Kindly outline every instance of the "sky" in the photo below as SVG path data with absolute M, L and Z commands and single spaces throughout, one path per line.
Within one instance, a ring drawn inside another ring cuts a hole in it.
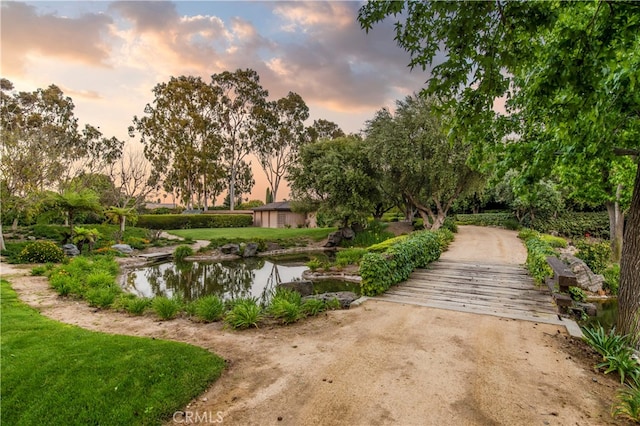
M 335 121 L 346 133 L 358 133 L 381 107 L 393 107 L 395 101 L 420 90 L 428 77 L 422 70 L 411 70 L 407 67 L 410 57 L 394 41 L 393 22 L 389 21 L 375 26 L 368 34 L 358 25 L 357 16 L 361 1 L 308 1 L 286 2 L 264 1 L 46 1 L 24 2 L 2 0 L 0 12 L 1 76 L 10 80 L 18 91 L 31 91 L 55 84 L 74 101 L 76 116 L 81 124 L 88 123 L 99 127 L 105 137 L 117 137 L 135 149 L 140 149 L 136 140 L 129 137 L 127 129 L 135 115 L 143 115 L 145 105 L 153 101 L 152 89 L 157 84 L 182 75 L 200 76 L 207 82 L 212 74 L 249 68 L 256 70 L 272 101 L 292 91 L 302 96 L 310 110 L 309 126 L 316 119 Z M 251 198 L 264 199 L 266 184 L 263 173 L 254 163 L 255 187 Z

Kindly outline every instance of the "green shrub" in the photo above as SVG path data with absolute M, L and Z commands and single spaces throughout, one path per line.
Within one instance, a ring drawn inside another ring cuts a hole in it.
M 174 258 L 178 261 L 180 261 L 189 256 L 193 255 L 193 251 L 192 247 L 185 245 L 179 245 L 174 251 Z
M 303 302 L 302 306 L 302 310 L 305 315 L 310 316 L 315 316 L 327 309 L 326 304 L 322 300 L 316 299 L 308 299 Z
M 640 379 L 640 365 L 633 357 L 633 351 L 631 347 L 631 341 L 629 337 L 616 334 L 614 327 L 607 333 L 601 325 L 591 328 L 587 327 L 583 328 L 583 339 L 599 353 L 602 357 L 602 361 L 595 366 L 599 369 L 604 369 L 605 374 L 616 371 L 619 375 L 622 383 L 626 381 L 637 384 Z
M 301 304 L 293 302 L 285 298 L 274 297 L 268 309 L 269 313 L 275 318 L 281 320 L 282 323 L 286 324 L 293 323 L 304 317 L 304 311 Z
M 52 273 L 49 279 L 50 286 L 61 296 L 68 296 L 74 294 L 78 295 L 84 293 L 82 286 L 82 284 L 77 277 L 70 276 L 69 274 L 63 273 Z
M 527 256 L 526 265 L 530 274 L 538 284 L 544 283 L 545 278 L 553 275 L 553 271 L 547 262 L 546 258 L 549 256 L 555 256 L 556 254 L 552 247 L 538 236 L 532 236 L 525 241 L 525 243 L 527 250 Z
M 367 228 L 361 232 L 356 233 L 352 240 L 342 240 L 341 245 L 344 247 L 367 247 L 384 241 L 394 237 L 394 233 L 384 230 L 388 226 L 378 221 L 373 221 L 369 223 Z
M 221 320 L 225 311 L 225 306 L 223 301 L 218 297 L 214 295 L 209 295 L 197 299 L 193 304 L 193 314 L 199 319 L 205 322 L 212 322 Z
M 541 239 L 552 247 L 557 248 L 566 248 L 567 246 L 567 242 L 564 238 L 551 235 L 547 234 L 541 235 Z
M 42 276 L 46 274 L 49 269 L 45 265 L 42 265 L 32 268 L 31 273 L 32 276 Z
M 92 273 L 87 276 L 85 281 L 88 288 L 105 288 L 110 287 L 115 285 L 115 277 L 107 271 L 101 270 Z
M 367 247 L 367 251 L 372 252 L 383 252 L 393 245 L 405 240 L 410 236 L 408 235 L 401 235 L 396 237 L 388 239 L 382 242 Z M 422 232 L 421 230 L 417 232 Z
M 339 266 L 344 266 L 352 264 L 359 264 L 362 257 L 366 252 L 367 254 L 367 249 L 363 248 L 350 248 L 348 249 L 337 251 L 335 263 Z
M 204 228 L 222 228 L 247 227 L 253 225 L 253 217 L 249 214 L 182 214 L 176 215 L 165 214 L 161 215 L 139 215 L 137 225 L 139 227 L 153 229 L 181 229 Z
M 480 214 L 457 214 L 457 223 L 461 225 L 491 226 L 505 227 L 509 226 L 512 227 L 513 221 L 518 222 L 512 213 L 482 213 Z
M 617 401 L 612 408 L 612 416 L 615 418 L 623 418 L 640 424 L 640 384 L 636 383 L 628 386 L 618 391 L 617 396 Z
M 540 237 L 540 233 L 530 228 L 523 228 L 519 231 L 518 236 L 518 238 L 523 239 L 521 240 L 526 241 L 531 238 L 536 237 Z
M 326 309 L 331 310 L 338 310 L 342 308 L 340 301 L 336 298 L 333 298 L 326 301 L 325 304 Z
M 165 296 L 158 296 L 153 299 L 152 303 L 152 307 L 155 313 L 163 320 L 170 320 L 175 318 L 182 308 L 181 303 L 177 299 L 173 298 L 169 298 Z
M 227 312 L 224 319 L 225 323 L 235 329 L 239 329 L 253 327 L 258 327 L 258 324 L 262 318 L 262 310 L 255 299 L 238 299 L 233 301 L 231 310 Z
M 578 250 L 576 256 L 584 261 L 595 274 L 601 274 L 606 269 L 610 262 L 611 256 L 611 248 L 608 242 L 590 242 L 586 240 L 580 240 L 575 243 L 575 245 Z
M 92 288 L 88 289 L 85 293 L 85 298 L 88 302 L 90 306 L 102 308 L 107 308 L 111 306 L 114 302 L 116 298 L 122 291 L 119 287 L 115 286 L 109 287 L 102 287 Z
M 322 262 L 318 259 L 319 258 L 313 257 L 306 263 L 306 266 L 313 272 L 314 272 L 322 266 Z
M 62 244 L 63 240 L 69 236 L 69 228 L 65 226 L 59 225 L 50 225 L 38 224 L 30 227 L 30 230 L 33 236 L 37 239 L 41 239 L 52 240 Z
M 49 262 L 56 263 L 62 262 L 65 257 L 63 250 L 54 243 L 50 241 L 41 240 L 33 242 L 26 245 L 20 254 L 21 261 L 28 263 L 45 263 Z
M 604 281 L 604 289 L 608 289 L 612 295 L 617 295 L 619 288 L 620 266 L 619 264 L 613 264 L 603 271 Z
M 587 295 L 584 290 L 578 287 L 572 286 L 570 287 L 569 288 L 569 293 L 570 295 L 572 300 L 579 302 L 585 302 L 587 299 Z
M 443 228 L 441 228 L 435 232 L 438 238 L 439 245 L 442 252 L 446 250 L 451 242 L 455 239 L 454 234 L 451 230 Z
M 128 300 L 125 306 L 125 310 L 132 315 L 142 315 L 147 308 L 151 305 L 151 299 L 142 297 L 135 297 L 129 300 Z
M 442 229 L 446 229 L 452 232 L 453 233 L 457 233 L 458 231 L 457 225 L 456 222 L 456 218 L 450 216 L 445 218 L 444 223 L 443 221 Z
M 431 262 L 437 260 L 441 253 L 440 239 L 436 233 L 429 231 L 418 231 L 392 245 L 383 253 L 371 252 L 364 255 L 360 263 L 361 291 L 363 295 L 371 296 L 379 294 L 387 290 L 390 286 L 406 280 L 415 268 L 424 268 Z
M 579 238 L 589 236 L 596 238 L 609 239 L 609 220 L 607 212 L 566 212 L 555 218 L 537 219 L 532 227 L 538 231 L 544 233 L 556 233 L 571 238 Z
M 130 236 L 125 238 L 124 239 L 124 243 L 129 245 L 134 249 L 141 250 L 145 248 L 149 245 L 150 241 L 148 239 L 139 237 Z

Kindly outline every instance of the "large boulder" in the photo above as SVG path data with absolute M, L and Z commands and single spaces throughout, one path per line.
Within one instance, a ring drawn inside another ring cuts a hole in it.
M 570 254 L 564 253 L 561 257 L 567 264 L 568 262 L 570 268 L 576 276 L 578 287 L 584 290 L 594 293 L 602 292 L 603 287 L 604 277 L 599 274 L 594 274 L 584 261 Z
M 355 236 L 355 231 L 352 229 L 348 227 L 347 227 L 340 229 L 341 234 L 343 239 L 350 240 L 354 238 Z
M 224 254 L 240 255 L 240 247 L 238 244 L 230 243 L 222 246 L 218 249 Z
M 243 257 L 245 258 L 252 257 L 256 256 L 258 249 L 258 244 L 256 243 L 250 242 L 245 245 L 243 253 Z
M 66 244 L 62 246 L 63 251 L 65 255 L 71 257 L 76 256 L 80 254 L 79 250 L 75 244 Z
M 340 243 L 342 239 L 342 232 L 340 231 L 331 232 L 328 236 L 327 242 L 325 243 L 324 247 L 337 247 Z
M 114 244 L 116 245 L 112 245 L 111 248 L 121 253 L 128 254 L 132 253 L 133 249 L 130 245 L 126 244 Z
M 293 281 L 289 282 L 281 283 L 276 286 L 279 288 L 283 288 L 295 291 L 301 294 L 301 296 L 308 296 L 313 294 L 313 282 L 305 280 L 300 281 Z
M 359 296 L 352 292 L 344 291 L 342 292 L 335 292 L 325 293 L 307 296 L 303 297 L 303 301 L 309 299 L 316 299 L 321 300 L 325 302 L 335 299 L 339 301 L 342 308 L 346 309 L 350 307 L 351 303 L 359 298 Z

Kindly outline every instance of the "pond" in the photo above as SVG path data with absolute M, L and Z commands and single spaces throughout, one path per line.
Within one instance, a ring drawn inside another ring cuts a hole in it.
M 188 302 L 206 295 L 216 295 L 224 300 L 252 297 L 264 303 L 268 301 L 277 284 L 301 279 L 302 273 L 309 268 L 304 264 L 305 260 L 251 258 L 240 261 L 224 262 L 171 262 L 159 263 L 131 270 L 123 278 L 122 286 L 124 290 L 142 297 L 164 296 L 171 297 L 178 296 Z M 359 285 L 337 280 L 314 282 L 314 293 L 338 291 L 348 291 L 359 292 Z
M 610 330 L 616 323 L 618 307 L 617 299 L 608 299 L 610 300 L 596 301 L 590 301 L 590 303 L 594 303 L 597 309 L 597 313 L 595 317 L 590 317 L 586 320 L 581 322 L 581 326 L 597 326 L 598 324 L 602 325 L 605 330 Z

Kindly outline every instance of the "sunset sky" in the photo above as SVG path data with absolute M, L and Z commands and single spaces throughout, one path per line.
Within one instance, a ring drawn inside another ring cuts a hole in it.
M 421 89 L 429 76 L 420 70 L 411 71 L 407 66 L 410 56 L 394 43 L 392 22 L 376 26 L 368 35 L 360 28 L 356 18 L 361 2 L 183 1 L 142 2 L 59 1 L 12 2 L 3 0 L 1 4 L 1 76 L 13 82 L 17 90 L 29 91 L 55 84 L 73 99 L 80 122 L 99 126 L 106 137 L 116 136 L 135 147 L 135 142 L 128 137 L 127 130 L 134 115 L 142 115 L 145 104 L 153 100 L 151 90 L 158 83 L 168 81 L 171 76 L 197 75 L 209 82 L 211 74 L 245 68 L 256 69 L 272 100 L 283 97 L 290 91 L 299 93 L 310 108 L 310 123 L 321 118 L 337 122 L 346 133 L 359 131 L 378 109 Z M 253 198 L 263 199 L 266 186 L 260 168 L 253 168 L 257 183 Z

